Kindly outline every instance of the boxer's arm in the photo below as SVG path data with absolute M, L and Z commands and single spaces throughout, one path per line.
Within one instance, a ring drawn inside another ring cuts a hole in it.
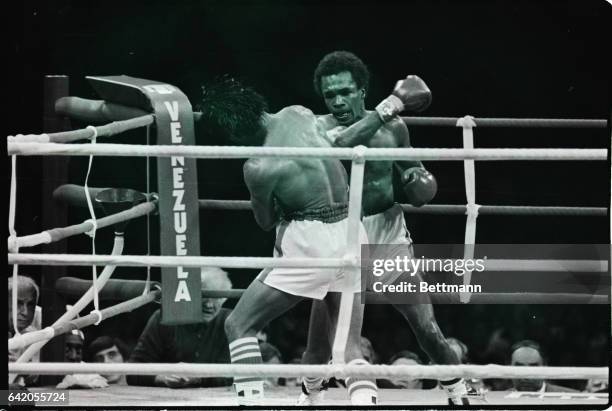
M 250 193 L 250 200 L 255 218 L 258 224 L 263 230 L 268 231 L 275 227 L 278 219 L 274 207 L 274 202 L 273 189 L 275 185 L 276 178 L 267 171 L 261 159 L 250 159 L 244 165 L 243 171 L 245 182 Z
M 419 207 L 429 203 L 435 196 L 437 192 L 437 183 L 435 177 L 425 169 L 421 161 L 409 160 L 407 161 L 397 161 L 393 163 L 399 174 L 404 194 L 408 203 L 414 206 Z M 400 120 L 392 120 L 388 125 L 392 127 L 398 148 L 410 148 L 409 134 L 406 125 Z
M 376 112 L 369 112 L 360 120 L 347 128 L 339 126 L 328 130 L 326 127 L 326 135 L 332 144 L 341 147 L 353 147 L 359 145 L 368 145 L 370 139 L 371 139 L 384 123 Z M 325 126 L 325 122 L 320 121 L 324 127 Z
M 399 148 L 412 148 L 408 129 L 405 123 L 399 118 L 398 118 L 388 122 L 386 127 L 393 135 L 396 142 L 396 146 Z M 396 169 L 401 173 L 406 170 L 415 167 L 424 168 L 422 162 L 417 160 L 404 160 L 400 161 L 396 161 L 395 164 Z

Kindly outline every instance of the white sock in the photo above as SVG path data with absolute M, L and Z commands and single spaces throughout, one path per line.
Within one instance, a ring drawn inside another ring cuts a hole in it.
M 350 377 L 345 380 L 351 401 L 352 405 L 377 405 L 377 387 L 374 379 L 358 379 Z M 363 365 L 368 364 L 366 360 L 360 359 L 349 361 L 348 365 Z
M 256 337 L 245 337 L 232 341 L 229 345 L 230 355 L 232 364 L 262 364 L 262 359 L 258 341 Z M 264 398 L 264 385 L 261 377 L 235 377 L 233 385 L 238 398 L 239 405 L 256 405 L 258 401 Z

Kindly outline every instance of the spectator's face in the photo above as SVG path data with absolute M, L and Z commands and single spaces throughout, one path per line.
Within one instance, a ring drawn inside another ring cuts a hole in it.
M 65 349 L 64 362 L 82 362 L 82 355 L 83 341 L 80 336 L 72 334 L 68 334 L 65 338 Z
M 107 349 L 102 350 L 96 353 L 93 357 L 93 361 L 97 363 L 123 363 L 124 359 L 119 349 L 114 345 Z M 107 379 L 108 383 L 117 383 L 121 379 L 121 375 L 102 375 Z
M 17 329 L 21 332 L 31 324 L 34 318 L 36 306 L 36 301 L 35 290 L 29 287 L 19 287 L 18 291 L 17 306 Z M 13 328 L 12 313 L 12 296 L 9 292 L 8 299 L 8 303 L 9 323 L 11 328 Z
M 203 321 L 207 323 L 213 320 L 219 312 L 225 300 L 226 299 L 220 298 L 202 298 L 202 315 Z
M 202 312 L 202 317 L 204 322 L 207 323 L 213 320 L 217 315 L 221 309 L 223 305 L 227 298 L 202 298 L 202 304 L 201 302 Z M 204 277 L 202 281 L 202 290 L 208 289 L 217 290 L 229 289 L 226 283 L 213 276 L 209 277 Z
M 422 381 L 417 379 L 397 379 L 395 380 L 390 380 L 393 384 L 399 387 L 405 388 L 418 389 L 422 389 Z M 415 360 L 406 358 L 398 358 L 390 365 L 420 365 Z
M 359 89 L 350 72 L 344 71 L 339 73 L 321 77 L 321 90 L 326 106 L 341 126 L 349 126 L 363 117 L 365 113 L 364 104 L 365 92 L 363 89 Z
M 543 366 L 543 360 L 540 354 L 536 349 L 529 347 L 520 347 L 512 353 L 511 361 L 511 365 L 516 366 Z M 513 379 L 513 385 L 517 391 L 537 391 L 542 388 L 543 380 L 539 379 Z

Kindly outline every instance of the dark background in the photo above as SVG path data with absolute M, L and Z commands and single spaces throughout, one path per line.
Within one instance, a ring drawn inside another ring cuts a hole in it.
M 14 20 L 11 69 L 16 69 L 8 87 L 16 87 L 11 107 L 21 114 L 8 117 L 9 134 L 41 132 L 42 126 L 42 84 L 45 73 L 70 75 L 71 96 L 97 98 L 83 76 L 123 74 L 170 83 L 180 88 L 196 105 L 200 83 L 226 72 L 236 76 L 266 95 L 272 112 L 290 104 L 301 104 L 323 114 L 324 106 L 312 89 L 312 73 L 321 56 L 335 49 L 348 49 L 359 55 L 370 68 L 372 78 L 366 103 L 370 108 L 387 95 L 397 79 L 418 73 L 433 91 L 433 103 L 423 116 L 450 116 L 608 119 L 610 114 L 610 48 L 611 6 L 603 1 L 536 2 L 528 1 L 469 2 L 434 1 L 404 2 L 290 2 L 209 1 L 137 1 L 133 2 L 23 1 Z M 610 310 L 609 306 L 438 306 L 435 311 L 445 334 L 465 340 L 475 362 L 503 361 L 503 356 L 490 347 L 489 339 L 495 331 L 510 343 L 527 337 L 539 340 L 548 351 L 554 365 L 602 365 L 608 361 Z M 476 163 L 477 203 L 505 205 L 609 206 L 610 193 L 610 162 L 538 162 L 516 161 Z M 600 217 L 563 217 L 481 216 L 478 220 L 477 243 L 609 243 L 609 219 Z M 203 211 L 200 216 L 202 255 L 227 256 L 270 256 L 274 237 L 258 228 L 249 212 Z M 609 148 L 610 129 L 475 128 L 475 147 Z M 43 207 L 60 207 L 41 195 L 41 184 L 62 184 L 42 176 L 40 157 L 20 158 L 17 232 L 22 235 L 42 231 L 40 214 Z M 386 306 L 368 307 L 363 333 L 370 338 L 384 361 L 401 348 L 418 349 L 411 332 L 398 313 Z M 200 160 L 198 164 L 200 198 L 247 199 L 248 194 L 242 180 L 240 160 Z M 145 190 L 145 160 L 98 158 L 94 162 L 89 186 L 119 186 Z M 407 221 L 414 240 L 420 243 L 462 243 L 466 217 L 407 215 Z M 304 303 L 271 325 L 270 336 L 289 360 L 304 342 L 309 303 Z M 439 191 L 434 204 L 466 204 L 462 162 L 429 162 L 425 165 L 437 176 Z M 85 331 L 87 339 L 112 331 L 133 343 L 153 307 L 147 307 Z M 410 127 L 412 143 L 418 147 L 461 147 L 461 131 L 455 128 Z M 126 237 L 126 254 L 146 254 L 145 222 L 131 222 Z M 83 184 L 87 158 L 63 158 L 70 163 L 70 183 Z M 256 274 L 253 270 L 229 270 L 236 288 L 244 288 Z M 110 253 L 112 235 L 108 230 L 98 233 L 97 253 Z M 68 240 L 69 252 L 90 253 L 89 242 L 81 237 Z M 68 210 L 71 224 L 89 218 L 85 210 Z M 143 279 L 143 271 L 118 269 L 116 276 Z M 110 140 L 143 143 L 142 131 Z M 89 278 L 90 269 L 72 267 L 68 273 Z M 40 278 L 40 267 L 23 267 L 21 271 Z M 159 251 L 152 232 L 152 252 Z

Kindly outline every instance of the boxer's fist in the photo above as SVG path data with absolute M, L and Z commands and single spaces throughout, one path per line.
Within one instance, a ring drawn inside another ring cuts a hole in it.
M 431 173 L 424 169 L 419 167 L 412 167 L 404 171 L 401 176 L 401 180 L 404 191 L 407 197 L 408 203 L 416 207 L 419 207 L 431 201 L 435 196 L 437 192 L 437 182 L 435 178 Z
M 419 112 L 426 109 L 431 103 L 432 97 L 431 92 L 428 87 L 422 79 L 415 75 L 409 75 L 404 79 L 397 82 L 392 94 L 400 99 L 404 106 L 404 110 Z
M 404 79 L 397 82 L 391 95 L 381 102 L 376 108 L 376 110 L 383 122 L 387 122 L 397 114 L 405 110 L 414 111 L 421 111 L 427 108 L 431 102 L 431 92 L 423 80 L 415 75 L 409 75 Z

